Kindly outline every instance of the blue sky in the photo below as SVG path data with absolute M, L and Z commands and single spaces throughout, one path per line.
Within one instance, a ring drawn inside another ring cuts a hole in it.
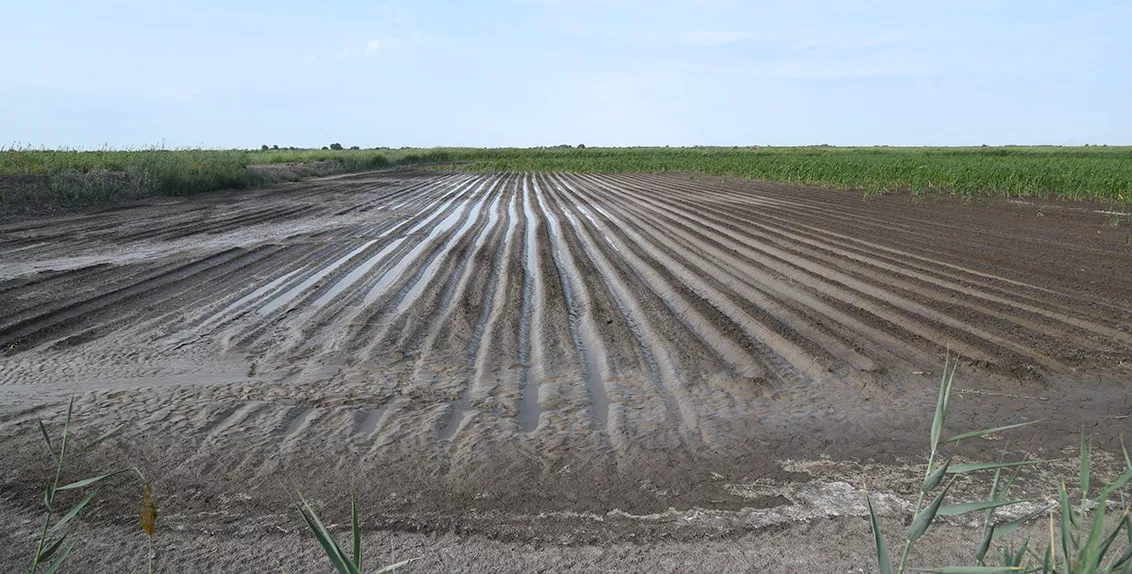
M 410 2 L 214 2 L 41 0 L 0 6 L 0 145 L 90 147 L 189 146 L 221 147 L 345 145 L 375 146 L 698 145 L 809 145 L 1132 144 L 1132 1 L 1042 1 L 854 2 L 685 0 Z

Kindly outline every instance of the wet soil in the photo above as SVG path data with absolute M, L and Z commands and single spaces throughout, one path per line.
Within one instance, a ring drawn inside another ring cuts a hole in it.
M 732 537 L 836 515 L 861 515 L 860 488 L 892 496 L 891 515 L 915 486 L 946 353 L 960 360 L 947 433 L 1041 419 L 1005 441 L 981 440 L 962 445 L 963 457 L 1059 457 L 1086 424 L 1098 450 L 1114 449 L 1132 414 L 1132 250 L 1127 241 L 1129 221 L 1090 205 L 986 200 L 973 204 L 895 194 L 864 199 L 857 193 L 672 174 L 466 174 L 404 170 L 337 177 L 185 199 L 163 198 L 99 213 L 4 223 L 0 230 L 0 496 L 13 517 L 34 511 L 48 467 L 35 421 L 60 426 L 67 396 L 75 395 L 78 436 L 91 438 L 119 423 L 128 427 L 74 470 L 136 466 L 153 480 L 167 528 L 190 535 L 288 530 L 295 522 L 288 505 L 293 489 L 331 508 L 356 487 L 374 532 L 461 533 L 520 545 L 552 540 L 597 544 Z M 128 531 L 136 525 L 137 486 L 124 477 L 88 515 L 91 527 Z

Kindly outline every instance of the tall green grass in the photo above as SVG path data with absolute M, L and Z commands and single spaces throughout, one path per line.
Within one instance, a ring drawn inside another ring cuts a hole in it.
M 89 173 L 110 172 L 131 174 L 144 173 L 159 181 L 162 192 L 186 194 L 213 189 L 218 185 L 237 188 L 258 182 L 256 174 L 247 172 L 248 166 L 289 163 L 298 164 L 325 162 L 337 163 L 344 171 L 381 168 L 450 160 L 450 153 L 444 150 L 318 150 L 296 149 L 262 150 L 148 149 L 126 150 L 41 150 L 26 148 L 11 148 L 0 151 L 0 176 L 50 175 L 65 172 Z
M 512 170 L 555 170 L 585 172 L 690 172 L 859 190 L 870 194 L 903 189 L 918 193 L 940 192 L 969 197 L 985 195 L 1027 196 L 1051 196 L 1068 199 L 1093 199 L 1122 204 L 1132 203 L 1132 147 L 853 148 L 819 147 L 789 148 L 633 148 L 451 149 L 455 159 L 477 161 L 473 169 L 493 171 Z
M 74 207 L 91 206 L 154 195 L 183 196 L 224 189 L 244 189 L 285 180 L 293 180 L 310 175 L 326 175 L 373 170 L 450 160 L 448 153 L 442 150 L 268 150 L 264 151 L 179 149 L 103 150 L 86 151 L 17 149 L 0 150 L 0 213 L 41 212 Z M 261 169 L 266 165 L 282 166 L 284 169 Z

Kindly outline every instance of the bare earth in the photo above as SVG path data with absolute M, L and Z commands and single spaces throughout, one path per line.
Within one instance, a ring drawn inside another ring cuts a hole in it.
M 288 500 L 295 489 L 316 502 L 330 522 L 344 524 L 351 485 L 359 492 L 372 563 L 422 556 L 413 571 L 689 570 L 845 572 L 872 566 L 863 494 L 866 482 L 895 539 L 917 483 L 945 350 L 962 355 L 948 432 L 1043 419 L 1007 440 L 963 445 L 969 458 L 1063 457 L 1085 423 L 1098 448 L 1110 451 L 1132 426 L 1132 247 L 1126 245 L 1130 221 L 1091 205 L 999 201 L 976 206 L 896 195 L 864 200 L 856 193 L 681 175 L 456 174 L 403 171 L 312 180 L 258 191 L 158 200 L 102 213 L 0 225 L 0 570 L 23 568 L 39 524 L 35 515 L 50 468 L 35 420 L 61 425 L 65 401 L 74 393 L 79 437 L 91 438 L 121 422 L 130 426 L 72 470 L 138 467 L 152 479 L 159 508 L 157 563 L 167 571 L 306 571 L 325 567 Z M 140 486 L 125 474 L 103 490 L 83 522 L 71 570 L 115 572 L 144 566 L 145 540 L 136 525 Z M 917 558 L 920 564 L 963 561 L 976 544 L 960 522 L 938 531 L 946 542 Z M 1047 483 L 1036 479 L 1021 486 L 1040 498 Z M 259 559 L 241 566 L 232 555 L 245 551 Z

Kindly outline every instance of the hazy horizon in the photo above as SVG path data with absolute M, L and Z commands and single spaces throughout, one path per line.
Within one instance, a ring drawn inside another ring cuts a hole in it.
M 1123 36 L 1132 25 L 1132 3 L 1119 1 L 953 3 L 933 8 L 886 1 L 847 6 L 818 2 L 767 2 L 755 7 L 723 0 L 564 2 L 553 0 L 463 4 L 388 2 L 373 6 L 355 1 L 315 7 L 294 2 L 232 4 L 209 1 L 191 5 L 159 5 L 129 0 L 106 6 L 66 1 L 57 4 L 23 3 L 8 8 L 13 25 L 0 40 L 8 68 L 0 81 L 0 145 L 75 149 L 181 147 L 258 149 L 261 145 L 320 147 L 334 142 L 364 147 L 525 147 L 584 144 L 591 147 L 798 146 L 825 144 L 839 146 L 1132 145 L 1132 118 L 1125 101 L 1132 88 L 1132 45 Z
M 1042 144 L 962 145 L 923 145 L 893 146 L 884 144 L 862 145 L 803 144 L 795 145 L 702 145 L 698 144 L 680 145 L 639 145 L 613 146 L 549 144 L 525 146 L 436 146 L 426 147 L 404 146 L 378 146 L 366 147 L 358 146 L 361 151 L 386 150 L 479 149 L 485 150 L 527 149 L 561 149 L 565 146 L 575 149 L 663 149 L 753 149 L 757 148 L 776 149 L 830 148 L 845 149 L 975 149 L 983 147 L 998 148 L 1061 148 L 1094 147 L 1123 148 L 1132 147 L 1132 144 L 1084 144 L 1076 145 Z M 325 146 L 270 146 L 265 150 L 261 146 L 243 147 L 176 146 L 157 144 L 150 146 L 133 146 L 117 147 L 105 145 L 95 147 L 57 146 L 35 146 L 19 143 L 0 146 L 0 150 L 77 152 L 96 151 L 173 151 L 184 150 L 225 151 L 315 151 L 329 149 Z M 344 151 L 357 151 L 344 144 Z

